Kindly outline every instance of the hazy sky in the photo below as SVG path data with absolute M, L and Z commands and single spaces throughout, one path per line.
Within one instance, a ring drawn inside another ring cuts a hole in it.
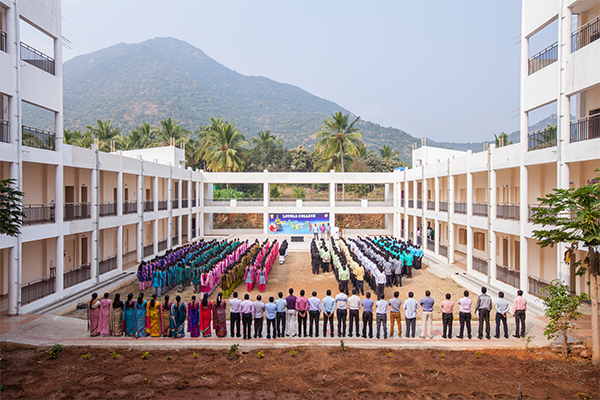
M 489 0 L 454 1 L 447 0 L 339 1 L 204 1 L 62 0 L 63 36 L 71 42 L 72 50 L 64 49 L 64 60 L 122 42 L 134 43 L 157 37 L 174 37 L 192 44 L 220 63 L 245 75 L 259 75 L 298 86 L 315 95 L 335 102 L 366 120 L 402 129 L 415 136 L 447 141 L 479 141 L 493 138 L 493 133 L 517 131 L 519 123 L 515 110 L 519 107 L 519 77 L 521 0 Z

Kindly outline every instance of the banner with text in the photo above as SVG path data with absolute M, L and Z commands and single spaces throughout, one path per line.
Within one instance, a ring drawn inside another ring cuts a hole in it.
M 319 228 L 329 223 L 329 213 L 281 213 L 279 214 L 269 214 L 269 232 L 273 234 L 311 234 L 315 225 Z

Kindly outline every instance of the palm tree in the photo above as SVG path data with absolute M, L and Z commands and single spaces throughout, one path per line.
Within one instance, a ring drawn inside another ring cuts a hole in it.
M 94 142 L 94 138 L 92 132 L 88 131 L 86 131 L 82 133 L 82 134 L 71 143 L 72 145 L 80 147 L 89 149 Z
M 65 129 L 63 131 L 63 143 L 65 144 L 74 145 L 77 139 L 81 138 L 81 130 L 69 131 L 71 130 Z
M 358 146 L 358 151 L 356 155 L 357 158 L 364 161 L 376 155 L 375 151 L 367 148 L 364 144 L 363 142 L 360 142 Z
M 384 145 L 383 148 L 380 148 L 379 151 L 382 159 L 384 159 L 399 160 L 399 153 L 398 151 L 394 151 L 391 146 L 387 145 Z
M 156 139 L 148 147 L 174 146 L 178 146 L 188 141 L 190 136 L 190 132 L 178 124 L 178 121 L 169 117 L 160 121 L 161 129 L 157 132 Z
M 87 125 L 85 126 L 92 135 L 94 139 L 97 139 L 98 143 L 99 150 L 104 151 L 110 151 L 111 145 L 111 141 L 116 139 L 114 138 L 119 135 L 121 131 L 121 129 L 117 127 L 113 127 L 111 119 L 105 122 L 101 120 L 97 120 L 97 126 Z
M 219 119 L 211 118 L 212 125 L 204 127 L 203 131 L 205 135 L 201 142 L 202 149 L 204 153 L 203 158 L 207 163 L 207 169 L 211 171 L 231 172 L 242 171 L 246 162 L 248 161 L 248 149 L 249 143 L 237 128 L 223 119 Z
M 508 135 L 504 132 L 500 133 L 502 134 L 498 135 L 494 134 L 495 138 L 495 144 L 497 148 L 513 144 L 514 142 L 508 139 Z
M 344 115 L 342 112 L 337 112 L 330 118 L 326 118 L 319 131 L 315 134 L 315 138 L 320 139 L 315 146 L 315 150 L 322 154 L 323 159 L 328 159 L 335 157 L 339 159 L 342 173 L 345 172 L 344 163 L 346 156 L 356 155 L 363 136 L 354 125 L 361 117 L 357 117 L 353 122 L 349 123 L 349 114 Z M 342 184 L 343 198 L 345 200 L 345 188 Z
M 271 130 L 261 130 L 256 138 L 252 138 L 252 143 L 254 143 L 256 147 L 262 143 L 284 144 L 282 140 L 277 140 L 275 136 L 271 134 Z

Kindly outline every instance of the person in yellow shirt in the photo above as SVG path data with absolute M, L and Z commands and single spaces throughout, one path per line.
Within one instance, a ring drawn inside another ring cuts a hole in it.
M 364 296 L 364 273 L 365 273 L 364 269 L 361 265 L 357 263 L 357 266 L 354 272 L 355 277 L 356 281 L 356 286 L 357 294 L 359 293 Z

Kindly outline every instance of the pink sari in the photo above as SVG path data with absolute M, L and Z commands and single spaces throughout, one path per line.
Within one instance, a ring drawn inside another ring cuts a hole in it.
M 90 300 L 88 303 L 87 311 L 88 315 L 88 330 L 91 336 L 99 336 L 100 334 L 99 326 L 100 306 L 100 301 L 96 301 L 96 303 L 92 305 Z
M 98 324 L 100 333 L 104 336 L 111 336 L 112 334 L 110 327 L 110 311 L 112 300 L 108 299 L 104 299 L 100 301 L 99 314 L 99 319 Z

